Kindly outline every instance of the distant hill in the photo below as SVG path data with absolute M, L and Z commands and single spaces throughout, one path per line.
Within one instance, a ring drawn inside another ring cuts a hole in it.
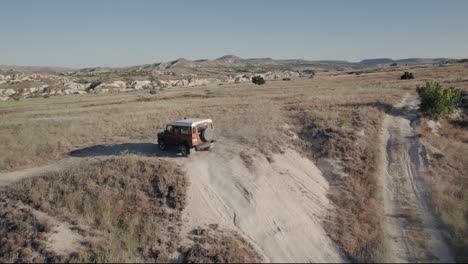
M 387 58 L 378 58 L 374 59 L 366 59 L 359 62 L 359 64 L 370 65 L 375 65 L 390 64 L 395 62 L 394 60 Z
M 73 71 L 77 69 L 63 67 L 59 67 L 39 66 L 26 66 L 6 65 L 0 65 L 0 70 L 5 70 L 3 71 L 10 70 L 22 72 L 29 72 L 34 73 L 32 72 L 45 73 L 52 73 L 56 72 Z
M 391 59 L 387 58 L 377 58 L 375 59 L 366 59 L 359 62 L 359 64 L 369 66 L 380 66 L 389 65 L 393 63 L 397 63 L 398 65 L 402 64 L 403 65 L 425 64 L 442 63 L 450 61 L 452 59 L 446 58 L 412 58 L 396 60 Z
M 0 70 L 11 70 L 27 72 L 38 72 L 47 73 L 69 71 L 92 72 L 124 71 L 131 70 L 141 70 L 145 71 L 173 69 L 195 68 L 217 68 L 221 67 L 225 68 L 236 67 L 313 67 L 327 69 L 362 68 L 369 67 L 386 66 L 395 63 L 399 65 L 431 64 L 436 63 L 455 62 L 457 59 L 441 58 L 411 58 L 396 60 L 388 58 L 383 58 L 365 59 L 359 62 L 352 62 L 341 60 L 315 60 L 293 59 L 286 59 L 278 60 L 270 58 L 252 58 L 244 59 L 234 55 L 226 55 L 213 60 L 204 59 L 196 60 L 190 60 L 182 58 L 168 62 L 160 62 L 149 64 L 136 65 L 127 67 L 101 67 L 77 69 L 58 67 L 26 66 L 22 66 L 0 65 Z

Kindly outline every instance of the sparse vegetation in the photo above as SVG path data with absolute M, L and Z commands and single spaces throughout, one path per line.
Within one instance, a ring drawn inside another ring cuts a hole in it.
M 37 209 L 53 215 L 64 217 L 80 226 L 87 226 L 109 236 L 98 245 L 80 252 L 76 255 L 66 257 L 70 260 L 87 261 L 96 261 L 93 256 L 100 256 L 98 261 L 111 262 L 146 261 L 165 262 L 169 261 L 169 254 L 177 250 L 176 246 L 180 240 L 176 223 L 180 222 L 181 211 L 185 203 L 185 188 L 186 182 L 183 174 L 175 165 L 166 161 L 144 160 L 129 156 L 127 157 L 93 161 L 74 166 L 65 170 L 40 177 L 26 180 L 15 185 L 8 193 L 9 199 L 19 200 Z M 15 252 L 7 252 L 11 255 Z
M 103 81 L 94 81 L 96 82 L 92 82 L 87 88 L 86 91 L 89 92 L 95 90 L 97 86 L 98 86 L 103 83 L 101 82 Z
M 440 83 L 428 81 L 425 86 L 416 88 L 418 93 L 421 99 L 420 110 L 426 114 L 433 116 L 439 116 L 444 117 L 452 113 L 458 109 L 459 104 L 461 101 L 461 91 L 456 89 L 452 87 L 445 89 Z
M 21 95 L 19 94 L 14 94 L 12 97 L 13 100 L 16 101 L 20 101 L 21 99 Z
M 414 79 L 414 74 L 410 72 L 405 71 L 403 75 L 399 78 L 402 80 L 407 80 Z
M 243 238 L 233 232 L 225 232 L 215 229 L 195 229 L 189 237 L 195 243 L 186 250 L 184 254 L 184 262 L 191 263 L 258 263 L 262 261 L 262 258 L 258 255 L 253 247 Z
M 146 159 L 134 156 L 103 159 L 96 159 L 74 165 L 58 172 L 53 172 L 37 178 L 28 179 L 16 184 L 5 194 L 7 198 L 0 197 L 0 261 L 5 262 L 148 262 L 170 262 L 175 255 L 180 254 L 189 262 L 197 261 L 222 262 L 257 262 L 261 259 L 250 244 L 234 232 L 225 232 L 221 230 L 206 230 L 190 236 L 191 242 L 184 246 L 182 242 L 181 223 L 181 212 L 185 204 L 186 180 L 184 175 L 175 164 L 161 159 Z M 30 210 L 38 210 L 58 218 L 63 219 L 85 238 L 80 247 L 65 255 L 58 254 L 47 242 L 50 230 L 49 224 L 38 219 Z
M 32 214 L 30 210 L 20 207 L 17 202 L 0 197 L 0 262 L 4 263 L 29 262 L 45 262 L 46 260 L 45 256 L 46 254 L 45 234 L 48 230 L 48 225 L 46 222 L 40 221 Z
M 466 217 L 468 213 L 468 179 L 466 171 L 468 171 L 468 133 L 467 128 L 457 124 L 466 122 L 466 116 L 460 119 L 454 120 L 439 119 L 441 125 L 437 135 L 436 135 L 428 125 L 430 119 L 425 117 L 417 124 L 416 131 L 420 134 L 421 142 L 424 146 L 426 162 L 428 162 L 430 167 L 430 171 L 424 179 L 431 190 L 427 192 L 433 211 L 438 218 L 443 228 L 443 234 L 454 252 L 457 262 L 464 263 L 468 261 L 468 221 Z
M 259 85 L 262 85 L 266 83 L 265 79 L 261 76 L 256 76 L 252 77 L 252 83 Z
M 248 84 L 231 84 L 209 86 L 210 93 L 205 92 L 206 87 L 195 87 L 188 89 L 167 89 L 149 97 L 148 91 L 138 91 L 134 93 L 68 97 L 54 95 L 48 99 L 25 99 L 18 102 L 1 102 L 0 111 L 0 170 L 11 170 L 57 159 L 77 148 L 106 144 L 145 142 L 155 142 L 154 132 L 169 120 L 181 119 L 189 114 L 195 117 L 209 117 L 216 121 L 216 128 L 219 135 L 239 143 L 253 146 L 266 152 L 280 152 L 285 145 L 292 145 L 317 161 L 328 159 L 340 165 L 346 177 L 334 172 L 327 176 L 330 182 L 330 196 L 334 206 L 326 222 L 326 228 L 331 237 L 352 261 L 380 261 L 383 253 L 381 226 L 379 221 L 380 205 L 374 172 L 376 138 L 379 132 L 382 114 L 406 92 L 409 84 L 398 81 L 400 73 L 396 71 L 386 72 L 376 70 L 369 74 L 364 74 L 359 77 L 337 72 L 320 72 L 318 79 L 299 78 L 293 82 L 272 82 L 265 88 L 252 89 Z M 464 120 L 453 121 L 443 120 L 442 136 L 430 135 L 428 131 L 421 132 L 422 138 L 442 151 L 441 157 L 430 161 L 433 169 L 431 201 L 445 228 L 447 236 L 461 260 L 466 249 L 466 193 L 466 172 L 466 129 L 456 124 L 467 124 Z M 87 223 L 94 228 L 108 227 L 120 230 L 113 224 L 108 225 L 84 214 L 78 216 L 78 210 L 73 211 L 40 193 L 33 194 L 35 189 L 49 191 L 47 185 L 58 184 L 46 175 L 19 186 L 24 189 L 21 200 L 26 204 L 58 216 L 66 216 L 78 223 Z M 463 65 L 447 65 L 447 67 L 412 68 L 420 79 L 439 78 L 441 84 L 449 84 L 467 90 L 465 78 L 467 68 Z M 119 190 L 120 178 L 108 175 L 107 171 L 127 172 L 119 163 L 104 165 L 104 161 L 94 161 L 96 165 L 87 172 L 84 166 L 76 173 L 103 179 L 110 179 L 117 187 L 111 186 L 108 192 Z M 81 260 L 89 260 L 93 253 L 114 246 L 103 244 L 85 247 Z M 280 126 L 286 122 L 302 140 L 288 140 Z M 156 260 L 149 253 L 154 252 L 145 247 L 148 251 L 142 253 L 129 250 L 131 256 Z M 147 197 L 143 183 L 138 182 L 131 186 L 140 191 Z M 135 198 L 126 209 L 132 210 L 141 207 Z M 86 183 L 76 180 L 94 193 L 98 192 Z M 81 194 L 58 188 L 70 196 Z M 18 191 L 11 199 L 20 197 L 22 192 Z M 151 206 L 143 210 L 159 210 Z M 128 165 L 130 174 L 135 165 Z M 59 177 L 66 175 L 62 172 L 54 175 Z M 99 184 L 92 178 L 89 184 Z M 110 255 L 103 254 L 102 261 Z M 116 235 L 116 241 L 122 238 Z
M 320 119 L 313 115 L 314 109 L 308 107 L 301 119 L 300 123 L 308 124 L 301 133 L 306 141 L 321 139 L 319 144 L 305 143 L 316 160 L 324 159 L 343 164 L 343 171 L 349 176 L 345 177 L 339 176 L 338 172 L 333 172 L 329 177 L 332 187 L 330 198 L 336 207 L 330 214 L 330 219 L 326 223 L 326 228 L 332 238 L 352 261 L 361 262 L 369 261 L 374 262 L 382 261 L 384 256 L 384 240 L 380 224 L 379 207 L 380 209 L 379 191 L 376 170 L 377 149 L 375 144 L 370 143 L 377 141 L 380 124 L 379 120 L 382 114 L 379 110 L 371 107 L 362 107 L 354 108 L 340 107 L 335 105 L 334 108 L 336 112 L 347 113 L 348 117 L 338 116 L 331 118 L 325 115 Z M 366 131 L 366 138 L 361 138 L 353 127 L 358 127 Z M 348 121 L 351 125 L 345 125 Z

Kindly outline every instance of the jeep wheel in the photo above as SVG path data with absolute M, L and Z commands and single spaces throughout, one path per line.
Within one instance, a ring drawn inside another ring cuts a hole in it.
M 188 146 L 184 144 L 180 146 L 180 151 L 182 155 L 182 156 L 186 157 L 190 154 L 190 150 Z
M 163 151 L 166 150 L 166 146 L 167 147 L 165 142 L 163 141 L 161 141 L 157 144 L 159 145 L 159 149 Z

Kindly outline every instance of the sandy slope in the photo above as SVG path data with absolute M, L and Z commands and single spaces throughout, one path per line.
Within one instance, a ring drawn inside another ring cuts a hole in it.
M 274 155 L 273 160 L 271 164 L 259 153 L 251 149 L 228 142 L 219 142 L 212 151 L 192 154 L 186 163 L 187 171 L 190 177 L 189 202 L 183 216 L 187 222 L 186 227 L 187 232 L 196 227 L 216 223 L 227 229 L 237 229 L 258 246 L 266 257 L 265 261 L 280 262 L 338 262 L 342 261 L 338 251 L 327 236 L 322 226 L 322 219 L 329 205 L 327 197 L 328 184 L 317 167 L 309 160 L 301 156 L 293 150 L 288 150 L 283 154 Z M 239 154 L 242 151 L 252 158 L 244 161 Z
M 438 225 L 427 204 L 423 179 L 426 168 L 421 160 L 418 140 L 410 123 L 417 118 L 415 113 L 418 103 L 417 98 L 406 95 L 400 104 L 395 106 L 390 115 L 386 115 L 383 127 L 380 161 L 381 175 L 380 180 L 383 188 L 384 208 L 384 225 L 386 234 L 388 238 L 388 261 L 397 262 L 417 262 L 421 260 L 416 257 L 410 243 L 405 227 L 405 222 L 401 216 L 403 207 L 423 219 L 424 230 L 430 237 L 430 252 L 433 257 L 432 261 L 444 263 L 455 262 L 447 246 L 444 241 Z

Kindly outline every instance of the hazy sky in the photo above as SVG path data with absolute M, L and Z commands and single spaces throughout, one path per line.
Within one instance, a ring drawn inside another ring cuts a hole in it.
M 278 59 L 299 58 L 314 60 L 323 59 L 338 59 L 356 61 L 366 58 L 389 57 L 394 59 L 412 57 L 468 57 L 468 1 L 372 1 L 168 1 L 31 1 L 0 1 L 0 64 L 82 67 L 93 66 L 120 66 L 167 61 L 182 57 L 190 59 L 212 59 L 227 54 L 234 54 L 244 58 L 257 57 L 270 57 Z

